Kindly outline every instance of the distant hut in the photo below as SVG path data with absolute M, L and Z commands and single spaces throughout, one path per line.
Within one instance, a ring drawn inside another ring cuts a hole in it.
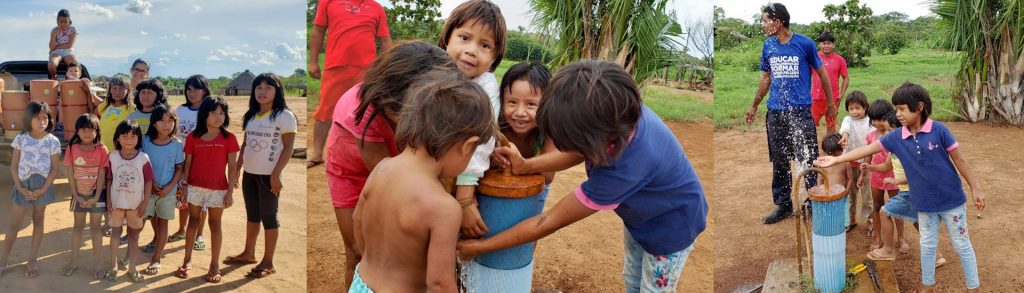
M 251 72 L 247 69 L 230 82 L 225 88 L 225 96 L 247 96 L 251 94 L 252 88 L 252 83 L 256 76 Z

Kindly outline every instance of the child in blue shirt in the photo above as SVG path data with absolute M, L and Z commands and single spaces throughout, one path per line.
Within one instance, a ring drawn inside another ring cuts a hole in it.
M 928 119 L 931 109 L 931 101 L 926 89 L 916 84 L 905 83 L 894 92 L 892 100 L 897 112 L 897 117 L 904 126 L 885 135 L 878 141 L 838 157 L 821 157 L 814 164 L 825 167 L 863 157 L 885 150 L 896 156 L 902 164 L 910 187 L 914 192 L 910 194 L 911 205 L 918 211 L 921 253 L 922 287 L 918 292 L 930 292 L 934 290 L 937 235 L 940 222 L 945 222 L 952 243 L 960 258 L 969 292 L 978 292 L 980 285 L 975 254 L 968 236 L 966 209 L 966 197 L 957 173 L 969 184 L 975 207 L 981 212 L 985 205 L 985 197 L 972 175 L 972 171 L 951 132 L 943 123 Z
M 588 178 L 579 188 L 567 195 L 551 209 L 524 221 L 490 238 L 459 241 L 458 248 L 460 257 L 467 258 L 537 240 L 601 210 L 614 210 L 625 224 L 625 264 L 624 279 L 628 291 L 660 291 L 675 288 L 685 263 L 698 235 L 706 228 L 707 205 L 700 182 L 677 139 L 655 113 L 642 104 L 639 91 L 631 76 L 613 62 L 585 61 L 566 66 L 552 79 L 542 100 L 536 119 L 542 132 L 549 137 L 559 151 L 581 154 L 585 159 Z

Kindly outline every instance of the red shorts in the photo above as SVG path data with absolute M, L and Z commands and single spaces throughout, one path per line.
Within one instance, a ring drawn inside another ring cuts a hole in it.
M 827 110 L 827 106 L 826 101 L 822 100 L 813 100 L 811 109 L 812 117 L 815 127 L 819 126 L 822 117 L 826 115 Z M 828 127 L 836 127 L 836 119 L 834 118 L 825 117 L 826 125 Z M 835 99 L 835 104 L 838 108 L 839 99 Z
M 320 101 L 316 111 L 313 115 L 313 118 L 318 121 L 327 122 L 332 120 L 335 106 L 342 95 L 353 86 L 363 81 L 363 77 L 366 67 L 350 66 L 340 66 L 325 70 L 321 76 Z

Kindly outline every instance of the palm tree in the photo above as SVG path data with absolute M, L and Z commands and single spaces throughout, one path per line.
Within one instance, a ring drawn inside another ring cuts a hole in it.
M 535 12 L 534 25 L 555 38 L 554 50 L 556 54 L 552 65 L 559 66 L 583 59 L 603 60 L 616 62 L 632 74 L 638 83 L 657 74 L 658 69 L 668 66 L 677 59 L 681 49 L 682 28 L 676 20 L 674 12 L 666 13 L 667 0 L 591 0 L 573 1 L 551 0 L 530 0 L 530 4 Z
M 932 9 L 941 19 L 941 23 L 946 31 L 942 44 L 948 49 L 958 52 L 960 59 L 960 67 L 953 85 L 953 95 L 960 107 L 960 114 L 972 122 L 983 120 L 1003 121 L 1016 125 L 1024 125 L 1024 0 L 933 0 Z

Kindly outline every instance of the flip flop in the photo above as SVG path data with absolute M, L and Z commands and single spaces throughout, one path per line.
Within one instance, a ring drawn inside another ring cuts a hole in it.
M 880 252 L 876 252 L 881 249 L 875 249 L 877 250 L 873 250 L 867 254 L 867 258 L 868 258 L 874 261 L 891 261 L 896 259 L 896 256 L 882 256 Z
M 128 264 L 128 259 L 125 257 L 118 257 L 117 262 L 118 262 L 117 267 L 118 265 L 118 270 L 127 270 Z
M 154 253 L 156 250 L 156 244 L 151 243 L 146 245 L 142 248 L 142 250 L 143 252 L 148 253 Z
M 186 267 L 187 266 L 182 266 L 178 268 L 179 269 L 175 272 L 175 276 L 179 278 L 185 279 L 189 277 L 189 273 L 192 268 L 190 266 Z
M 947 262 L 946 258 L 943 257 L 936 260 L 936 263 L 935 267 L 938 268 L 942 266 Z
M 243 265 L 256 264 L 257 260 L 253 258 L 254 259 L 250 259 L 242 258 L 239 256 L 228 256 L 223 262 L 224 264 L 233 265 Z
M 222 279 L 222 277 L 219 271 L 218 269 L 218 271 L 214 271 L 207 274 L 205 278 L 206 281 L 210 283 L 219 283 Z
M 248 272 L 245 276 L 248 278 L 258 279 L 266 277 L 275 273 L 276 273 L 276 269 L 272 268 L 254 268 Z
M 150 263 L 146 269 L 142 271 L 143 274 L 152 276 L 158 274 L 160 267 L 161 269 L 161 264 L 158 262 L 152 262 L 154 263 Z
M 307 164 L 307 169 L 312 168 L 324 163 L 323 159 L 318 161 L 308 160 L 306 166 Z
M 132 282 L 141 282 L 145 278 L 137 271 L 133 272 L 130 272 L 127 274 L 128 276 Z
M 197 251 L 202 251 L 206 249 L 206 242 L 201 239 L 197 239 L 194 243 L 193 249 Z
M 171 235 L 168 239 L 168 242 L 175 242 L 183 240 L 185 240 L 185 235 L 177 234 L 173 234 L 175 235 Z
M 113 268 L 109 270 L 103 275 L 103 279 L 107 280 L 111 282 L 117 282 L 117 270 Z
M 78 266 L 76 265 L 68 265 L 63 268 L 62 271 L 63 276 L 68 277 L 72 276 L 77 269 L 78 269 Z

